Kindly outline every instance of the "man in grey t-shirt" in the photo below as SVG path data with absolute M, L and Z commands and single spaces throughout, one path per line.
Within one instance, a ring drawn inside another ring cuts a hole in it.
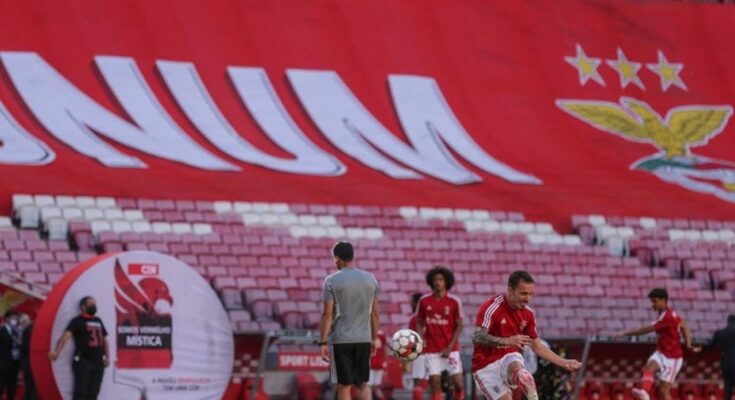
M 380 289 L 376 279 L 372 274 L 352 266 L 354 254 L 352 244 L 345 242 L 337 242 L 332 250 L 338 271 L 328 276 L 324 281 L 324 305 L 320 329 L 320 350 L 322 359 L 330 363 L 331 381 L 337 385 L 338 400 L 351 400 L 351 390 L 354 385 L 360 399 L 369 400 L 370 393 L 366 384 L 369 379 L 369 362 L 377 336 L 379 320 L 379 304 L 378 297 Z

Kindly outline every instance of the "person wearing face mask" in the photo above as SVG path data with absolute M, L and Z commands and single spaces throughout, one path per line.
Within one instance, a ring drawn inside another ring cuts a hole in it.
M 18 314 L 14 311 L 10 310 L 5 313 L 4 318 L 4 323 L 0 330 L 0 399 L 5 393 L 8 399 L 15 399 L 16 386 L 20 367 L 19 358 L 20 360 L 20 331 L 18 327 Z
M 80 314 L 70 321 L 63 335 L 57 343 L 55 350 L 49 352 L 49 356 L 52 361 L 56 361 L 65 345 L 70 339 L 74 339 L 75 348 L 72 366 L 74 375 L 74 383 L 73 400 L 93 400 L 97 398 L 101 385 L 105 369 L 109 364 L 107 332 L 101 319 L 95 316 L 97 310 L 95 298 L 86 295 L 79 303 Z

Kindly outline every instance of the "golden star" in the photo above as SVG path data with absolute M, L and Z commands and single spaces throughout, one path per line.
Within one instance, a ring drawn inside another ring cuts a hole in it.
M 652 63 L 646 64 L 648 69 L 657 74 L 660 78 L 662 91 L 666 91 L 673 85 L 685 91 L 689 90 L 686 85 L 680 77 L 679 75 L 683 67 L 683 63 L 670 63 L 660 49 L 658 52 L 658 63 Z
M 617 60 L 607 60 L 607 64 L 618 72 L 619 75 L 621 88 L 626 88 L 628 84 L 632 83 L 640 88 L 640 89 L 645 90 L 644 86 L 637 74 L 642 67 L 641 63 L 632 62 L 628 60 L 621 48 L 617 48 Z
M 568 56 L 563 59 L 578 70 L 580 86 L 584 86 L 590 79 L 596 82 L 602 86 L 605 86 L 605 82 L 599 73 L 598 68 L 601 63 L 601 59 L 597 58 L 591 58 L 586 55 L 580 44 L 576 43 L 576 54 L 574 57 Z

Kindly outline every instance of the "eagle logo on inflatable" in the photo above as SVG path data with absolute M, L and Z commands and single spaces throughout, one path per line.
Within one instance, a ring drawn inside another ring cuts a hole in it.
M 160 301 L 165 301 L 169 306 L 173 306 L 173 299 L 166 284 L 162 280 L 152 277 L 147 277 L 140 280 L 137 284 L 133 283 L 123 270 L 118 260 L 116 260 L 115 267 L 115 295 L 117 306 L 118 321 L 122 317 L 130 322 L 131 325 L 138 326 L 141 317 L 153 317 L 161 315 L 156 309 L 156 303 Z

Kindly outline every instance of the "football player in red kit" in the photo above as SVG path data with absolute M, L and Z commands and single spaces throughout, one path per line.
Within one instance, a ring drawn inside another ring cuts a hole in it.
M 652 307 L 658 314 L 658 318 L 650 325 L 620 333 L 615 336 L 636 336 L 656 332 L 657 336 L 657 348 L 644 367 L 640 388 L 633 389 L 633 394 L 636 399 L 646 400 L 650 398 L 649 394 L 657 378 L 659 399 L 670 400 L 670 388 L 683 364 L 683 351 L 680 341 L 680 333 L 684 336 L 686 348 L 697 353 L 701 348 L 692 345 L 690 331 L 682 317 L 668 306 L 668 294 L 666 290 L 661 288 L 655 288 L 648 294 Z
M 462 365 L 459 350 L 458 340 L 462 330 L 463 318 L 462 304 L 459 298 L 449 293 L 455 281 L 452 271 L 444 267 L 438 266 L 428 271 L 425 282 L 432 288 L 432 293 L 423 296 L 419 302 L 417 313 L 417 332 L 422 335 L 425 345 L 423 355 L 426 369 L 432 389 L 432 400 L 442 399 L 441 382 L 441 372 L 447 371 L 454 384 L 454 399 L 464 399 L 464 392 L 462 374 Z
M 472 369 L 474 380 L 487 400 L 512 400 L 512 390 L 518 389 L 530 400 L 539 400 L 538 394 L 532 374 L 525 369 L 521 352 L 524 346 L 529 345 L 538 356 L 560 367 L 573 371 L 580 367 L 580 361 L 562 358 L 541 343 L 537 330 L 534 312 L 527 306 L 534 290 L 534 281 L 530 274 L 525 271 L 516 271 L 510 274 L 506 293 L 489 298 L 480 307 L 475 320 L 475 331 L 473 335 L 474 350 L 472 360 Z

